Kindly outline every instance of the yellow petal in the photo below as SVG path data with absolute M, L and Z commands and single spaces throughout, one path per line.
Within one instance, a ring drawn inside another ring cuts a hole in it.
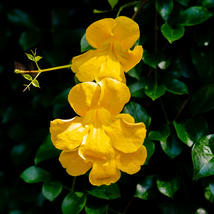
M 118 150 L 125 153 L 131 153 L 136 151 L 140 148 L 144 141 L 146 135 L 146 131 L 144 123 L 129 123 L 125 121 L 126 120 L 119 118 L 118 120 L 117 118 L 110 120 L 107 121 L 107 118 L 105 118 L 106 126 L 104 126 L 104 130 L 107 135 L 111 140 L 112 145 Z
M 87 134 L 88 130 L 82 126 L 82 121 L 83 119 L 79 117 L 75 117 L 69 120 L 63 120 L 57 119 L 53 121 L 51 121 L 50 127 L 51 139 L 53 144 L 57 149 L 64 150 L 73 150 L 79 147 L 82 141 L 83 137 Z
M 116 23 L 114 19 L 110 18 L 104 18 L 106 19 L 102 19 L 95 22 L 88 27 L 86 31 L 86 38 L 90 45 L 95 48 L 99 48 L 103 42 L 107 40 L 108 38 L 112 37 L 112 30 L 114 26 Z
M 84 82 L 86 83 L 81 83 L 74 86 L 70 91 L 68 96 L 68 100 L 71 106 L 77 114 L 83 117 L 86 113 L 98 103 L 100 95 L 100 88 L 96 83 L 92 82 Z
M 101 86 L 100 105 L 100 106 L 104 108 L 110 112 L 112 116 L 114 116 L 120 113 L 122 110 L 124 106 L 129 100 L 131 95 L 129 89 L 125 84 L 113 79 L 107 78 L 106 78 L 97 83 Z
M 125 121 L 129 123 L 135 123 L 135 121 L 133 117 L 129 114 L 121 113 L 122 114 L 118 114 L 117 116 L 114 117 L 119 119 L 120 118 L 121 118 Z
M 113 161 L 108 164 L 110 165 L 101 166 L 97 164 L 93 164 L 93 167 L 89 175 L 89 180 L 92 185 L 100 186 L 101 185 L 106 184 L 104 185 L 109 185 L 118 181 L 121 175 L 121 173 L 119 169 L 117 167 L 115 162 Z
M 95 50 L 90 50 L 85 53 L 75 57 L 72 60 L 72 64 L 71 68 L 74 73 L 76 73 L 76 77 L 77 77 L 79 81 L 84 82 L 90 82 L 94 80 L 96 76 L 99 71 L 101 64 L 105 62 L 106 60 L 106 56 L 102 57 L 100 57 L 99 51 Z
M 125 72 L 127 72 L 131 69 L 137 64 L 139 63 L 142 58 L 143 54 L 143 50 L 142 46 L 135 46 L 135 47 L 132 51 L 130 50 L 129 49 L 124 51 L 121 47 L 120 45 L 116 45 L 117 57 L 121 64 Z
M 128 17 L 122 16 L 115 18 L 116 24 L 114 28 L 113 27 L 112 33 L 113 33 L 115 38 L 117 38 L 117 39 L 122 46 L 123 48 L 123 50 L 125 50 L 132 47 L 139 37 L 140 35 L 139 27 L 138 24 Z
M 139 171 L 141 167 L 141 165 L 143 165 L 145 161 L 147 156 L 147 152 L 145 146 L 142 145 L 136 152 L 130 153 L 123 153 L 118 151 L 118 153 L 116 157 L 115 156 L 115 160 L 117 164 L 117 165 L 120 170 L 129 174 L 133 174 Z
M 78 150 L 72 152 L 68 152 L 62 151 L 62 153 L 60 155 L 59 160 L 64 168 L 66 168 L 67 173 L 73 176 L 77 176 L 85 174 L 92 166 L 92 163 L 90 162 L 86 163 L 78 154 Z
M 80 156 L 84 159 L 91 162 L 96 163 L 100 165 L 103 165 L 110 161 L 114 159 L 115 153 L 115 152 L 111 144 L 110 145 L 110 140 L 108 136 L 103 132 L 105 131 L 101 128 L 102 127 L 98 128 L 93 127 L 91 124 L 89 133 L 83 139 L 82 145 L 80 146 L 79 151 Z

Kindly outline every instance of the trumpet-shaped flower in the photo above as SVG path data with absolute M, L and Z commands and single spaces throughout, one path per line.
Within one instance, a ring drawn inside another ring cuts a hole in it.
M 86 33 L 86 38 L 88 42 L 95 50 L 90 50 L 85 53 L 75 57 L 72 60 L 72 66 L 71 68 L 81 82 L 93 81 L 94 80 L 99 81 L 104 78 L 112 78 L 125 83 L 126 82 L 124 72 L 128 72 L 132 68 L 142 59 L 143 50 L 142 46 L 135 46 L 133 50 L 130 50 L 139 37 L 140 33 L 138 24 L 131 19 L 127 17 L 122 16 L 115 19 L 109 18 L 102 19 L 93 23 L 87 28 Z
M 142 123 L 134 123 L 134 119 L 128 114 L 119 114 L 130 98 L 130 93 L 128 88 L 125 84 L 110 78 L 105 78 L 98 83 L 90 82 L 80 83 L 73 87 L 69 93 L 68 100 L 71 106 L 78 115 L 81 115 L 68 120 L 63 120 L 57 119 L 51 122 L 50 133 L 51 131 L 51 139 L 55 147 L 63 151 L 60 156 L 61 165 L 66 168 L 68 173 L 74 176 L 83 174 L 92 168 L 89 177 L 90 182 L 94 185 L 110 184 L 117 181 L 120 177 L 120 170 L 132 174 L 140 170 L 140 166 L 144 163 L 146 156 L 146 150 L 143 143 L 146 133 L 145 125 Z

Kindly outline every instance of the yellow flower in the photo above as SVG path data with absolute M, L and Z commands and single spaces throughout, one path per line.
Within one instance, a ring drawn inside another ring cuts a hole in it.
M 71 106 L 80 117 L 75 117 L 69 120 L 63 120 L 57 119 L 51 122 L 50 133 L 51 131 L 51 139 L 55 147 L 63 151 L 60 156 L 60 161 L 63 167 L 67 168 L 68 173 L 74 176 L 80 175 L 85 173 L 92 167 L 89 177 L 90 182 L 94 185 L 108 184 L 115 182 L 119 179 L 121 170 L 130 174 L 136 173 L 144 163 L 146 156 L 146 150 L 143 143 L 146 133 L 145 125 L 142 123 L 134 123 L 134 119 L 128 114 L 119 114 L 130 98 L 130 93 L 128 88 L 125 84 L 110 78 L 105 78 L 98 83 L 90 82 L 80 83 L 73 87 L 69 93 L 68 100 Z
M 72 66 L 71 68 L 81 82 L 93 81 L 94 79 L 99 82 L 102 78 L 112 78 L 125 83 L 126 81 L 124 71 L 127 72 L 137 64 L 142 58 L 143 50 L 142 46 L 137 46 L 131 51 L 130 49 L 134 44 L 139 37 L 140 33 L 138 24 L 131 19 L 127 17 L 122 16 L 115 19 L 110 18 L 102 19 L 93 23 L 87 28 L 86 33 L 86 38 L 89 43 L 95 50 L 90 50 L 83 54 L 75 57 L 72 60 Z

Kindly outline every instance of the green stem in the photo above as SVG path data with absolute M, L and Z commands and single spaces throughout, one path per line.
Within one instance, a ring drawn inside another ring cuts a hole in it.
M 74 192 L 74 190 L 76 179 L 76 175 L 73 179 L 71 192 Z
M 37 78 L 41 73 L 42 72 L 38 72 L 38 73 L 34 79 L 28 84 L 30 85 L 27 85 L 23 91 L 23 92 L 27 89 L 29 88 L 33 81 L 33 80 L 37 79 Z
M 167 116 L 164 106 L 162 102 L 161 98 L 159 98 L 161 105 L 161 106 L 163 110 L 164 114 L 167 124 L 169 124 L 170 123 Z

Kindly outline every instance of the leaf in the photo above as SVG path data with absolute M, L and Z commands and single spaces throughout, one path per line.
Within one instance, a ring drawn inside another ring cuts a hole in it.
M 171 159 L 173 159 L 180 154 L 183 149 L 183 144 L 177 136 L 177 135 L 174 130 L 172 126 L 170 126 L 170 134 L 168 138 L 167 137 L 166 141 L 160 141 L 161 146 L 166 155 Z
M 203 7 L 195 6 L 191 7 L 190 7 L 186 10 L 181 13 L 178 19 L 179 23 L 180 24 L 184 26 L 190 26 L 202 23 L 208 19 L 213 15 L 213 12 L 210 11 Z
M 83 52 L 87 51 L 91 49 L 95 49 L 91 46 L 90 45 L 86 39 L 85 35 L 85 33 L 82 37 L 80 42 L 81 52 Z
M 88 191 L 89 193 L 95 197 L 104 199 L 109 200 L 115 199 L 120 197 L 120 191 L 118 185 L 115 183 L 112 184 L 108 186 L 104 185 L 96 187 L 92 187 L 92 189 Z
M 159 141 L 166 142 L 166 139 L 169 137 L 170 133 L 170 129 L 168 125 L 165 124 L 164 123 L 158 131 L 151 131 L 148 136 L 150 138 L 148 139 Z
M 158 85 L 160 86 L 155 85 L 154 84 L 152 88 L 148 87 L 145 88 L 145 94 L 153 100 L 153 101 L 162 96 L 165 92 L 166 87 L 163 85 Z
M 49 172 L 39 167 L 33 166 L 32 166 L 28 168 L 19 176 L 27 183 L 31 183 L 42 182 L 50 178 L 51 176 Z
M 185 83 L 182 82 L 177 79 L 166 79 L 164 80 L 160 83 L 166 86 L 166 90 L 172 93 L 177 94 L 186 94 L 190 93 L 188 91 L 188 89 Z
M 175 1 L 184 6 L 188 6 L 190 0 L 175 0 Z
M 194 115 L 207 112 L 214 108 L 214 98 L 213 100 L 214 92 L 214 84 L 210 84 L 202 87 L 197 91 L 196 92 L 192 97 L 191 101 L 190 102 L 190 112 Z
M 43 57 L 39 56 L 36 56 L 34 60 L 36 61 L 34 62 L 37 62 Z
M 35 156 L 34 161 L 36 165 L 41 162 L 45 160 L 47 160 L 51 158 L 53 158 L 57 156 L 60 156 L 58 155 L 62 152 L 60 150 L 56 149 L 53 145 L 51 141 L 50 134 L 48 134 L 48 135 L 45 140 L 44 140 L 42 144 L 37 151 Z
M 164 23 L 161 27 L 161 31 L 164 37 L 168 40 L 170 44 L 175 41 L 179 39 L 184 35 L 185 29 L 182 25 L 176 25 L 176 27 L 174 29 L 172 28 L 171 27 L 168 23 Z
M 192 149 L 192 158 L 194 171 L 193 175 L 193 179 L 198 179 L 196 178 L 204 177 L 212 175 L 214 175 L 214 135 L 208 135 L 206 136 L 201 138 L 196 141 Z
M 167 173 L 169 174 L 163 174 L 158 176 L 157 179 L 157 186 L 160 192 L 165 195 L 171 198 L 173 198 L 174 193 L 178 190 L 181 184 L 180 176 L 177 174 L 173 174 Z
M 77 214 L 80 213 L 84 206 L 85 206 L 86 200 L 87 195 L 81 192 L 70 192 L 64 199 L 62 203 L 62 213 L 65 214 L 69 214 L 73 213 Z
M 14 9 L 10 11 L 9 11 L 7 15 L 8 18 L 10 22 L 11 22 L 16 25 L 21 26 L 29 27 L 30 28 L 34 27 L 34 22 L 30 14 L 27 13 L 19 9 Z
M 108 0 L 109 3 L 112 9 L 115 7 L 118 2 L 118 0 Z
M 38 80 L 34 79 L 32 81 L 32 85 L 35 87 L 41 88 L 40 87 Z
M 52 202 L 61 192 L 62 190 L 62 186 L 61 182 L 57 181 L 55 182 L 50 180 L 46 180 L 43 185 L 42 188 L 42 192 L 45 198 L 46 198 L 50 201 Z
M 26 160 L 30 154 L 31 149 L 30 149 L 28 145 L 24 144 L 18 144 L 20 145 L 16 145 L 11 149 L 10 156 L 11 160 L 13 161 L 16 166 L 25 161 L 26 161 Z
M 143 122 L 146 126 L 146 128 L 148 131 L 151 123 L 151 118 L 147 112 L 142 106 L 137 103 L 133 102 L 129 102 L 131 103 L 128 103 L 128 105 L 126 105 L 123 111 L 125 113 L 129 114 L 133 117 L 134 117 L 136 123 L 141 122 Z
M 214 7 L 214 0 L 203 0 L 201 4 L 202 7 L 210 8 Z
M 155 145 L 153 141 L 152 141 L 148 138 L 146 138 L 143 144 L 146 148 L 147 152 L 147 157 L 145 162 L 144 165 L 148 165 L 148 162 L 151 156 L 154 154 L 155 150 Z
M 86 214 L 103 214 L 106 210 L 108 206 L 108 204 L 100 202 L 98 203 L 92 204 L 87 202 L 85 206 L 85 210 Z
M 31 61 L 35 61 L 35 59 L 33 55 L 26 53 L 25 53 L 27 56 Z
M 154 68 L 156 68 L 158 64 L 164 60 L 165 59 L 165 55 L 164 52 L 160 51 L 156 51 L 152 54 L 149 54 L 145 49 L 144 51 L 143 58 L 142 58 L 145 64 L 146 64 Z
M 28 74 L 23 74 L 23 77 L 28 80 L 31 81 L 32 79 L 32 77 Z
M 158 12 L 162 17 L 163 19 L 168 15 L 170 14 L 173 8 L 173 0 L 155 0 L 155 2 L 156 8 Z
M 158 193 L 156 183 L 156 175 L 152 175 L 148 176 L 141 181 L 141 182 L 137 184 L 136 189 L 136 193 L 135 191 L 134 197 L 136 197 L 144 200 L 148 200 L 156 197 Z
M 137 78 L 135 79 L 140 80 L 140 76 L 142 71 L 142 61 L 140 61 L 135 67 L 130 70 L 129 70 L 127 74 L 132 77 Z

